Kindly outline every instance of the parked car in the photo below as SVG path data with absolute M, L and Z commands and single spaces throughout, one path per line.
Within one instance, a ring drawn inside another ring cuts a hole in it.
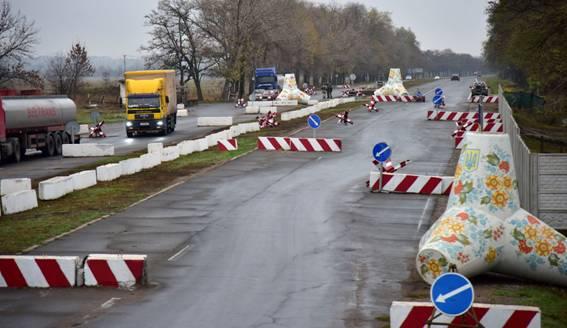
M 410 75 L 406 75 L 405 80 L 412 80 L 412 76 Z
M 457 74 L 453 74 L 451 77 L 451 81 L 460 81 L 460 76 Z
M 439 77 L 438 75 L 434 77 L 434 80 L 440 80 L 440 75 Z

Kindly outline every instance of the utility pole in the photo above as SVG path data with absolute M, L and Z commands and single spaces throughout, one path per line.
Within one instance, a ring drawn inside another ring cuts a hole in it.
M 123 57 L 123 73 L 127 72 L 126 71 L 126 59 L 127 55 L 124 54 Z

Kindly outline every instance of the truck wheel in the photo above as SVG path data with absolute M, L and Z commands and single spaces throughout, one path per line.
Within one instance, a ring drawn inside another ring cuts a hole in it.
M 44 156 L 53 156 L 55 153 L 55 141 L 52 134 L 48 134 L 46 138 L 46 145 L 42 150 Z
M 55 144 L 55 151 L 56 155 L 61 155 L 62 153 L 62 138 L 60 134 L 58 133 L 54 133 L 53 136 Z

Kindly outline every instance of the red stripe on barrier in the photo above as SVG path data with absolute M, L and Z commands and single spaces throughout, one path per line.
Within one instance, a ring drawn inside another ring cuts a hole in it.
M 423 327 L 427 321 L 431 316 L 433 312 L 433 307 L 427 306 L 414 306 L 408 314 L 405 320 L 400 326 L 400 328 L 410 328 Z
M 456 112 L 451 112 L 448 117 L 447 120 L 453 120 L 454 118 L 457 114 Z
M 473 327 L 478 323 L 469 315 L 465 315 L 458 317 L 454 318 L 451 324 L 460 325 L 468 325 L 472 327 Z M 475 308 L 473 307 L 472 309 L 476 315 L 477 318 L 479 323 L 489 310 L 489 308 Z
M 383 181 L 382 186 L 384 186 L 388 184 L 389 182 L 393 177 L 393 175 L 389 174 L 384 174 L 382 175 Z M 379 183 L 380 179 L 376 182 Z
M 331 152 L 332 150 L 331 148 L 325 139 L 317 139 L 317 142 L 321 145 L 322 149 L 326 152 Z
M 144 267 L 144 260 L 125 260 L 125 262 L 128 267 L 138 283 L 142 278 L 143 277 Z
M 511 316 L 504 325 L 503 328 L 519 328 L 528 327 L 530 323 L 537 313 L 533 311 L 519 310 L 515 310 Z
M 277 138 L 267 138 L 268 140 L 275 149 L 276 150 L 278 150 L 282 149 L 281 145 L 279 143 L 276 139 Z
M 408 190 L 417 179 L 419 177 L 415 176 L 405 176 L 403 180 L 401 182 L 395 189 L 394 191 L 397 192 L 403 192 Z
M 308 152 L 313 152 L 314 150 L 314 149 L 310 143 L 309 140 L 310 139 L 306 139 L 300 138 L 299 141 L 304 147 Z
M 6 282 L 8 287 L 26 287 L 27 283 L 18 266 L 14 259 L 0 259 L 0 273 Z
M 430 178 L 429 178 L 423 188 L 421 189 L 419 193 L 422 194 L 431 194 L 436 187 L 442 182 L 442 179 L 433 177 L 432 177 Z
M 50 287 L 70 287 L 72 286 L 65 275 L 62 271 L 60 266 L 56 259 L 34 259 L 40 269 L 47 282 Z
M 109 266 L 107 260 L 102 259 L 100 260 L 93 259 L 87 261 L 87 264 L 91 271 L 92 271 L 93 275 L 98 283 L 97 285 L 119 287 L 117 280 Z
M 259 138 L 257 141 L 257 148 L 260 150 L 266 150 L 265 146 L 264 145 L 260 140 Z

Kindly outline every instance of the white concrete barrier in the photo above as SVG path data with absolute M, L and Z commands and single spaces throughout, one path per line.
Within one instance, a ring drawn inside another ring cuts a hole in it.
M 310 99 L 309 101 L 308 99 L 307 105 L 314 105 L 318 103 L 319 102 L 318 100 Z
M 156 153 L 161 154 L 161 153 L 163 149 L 163 143 L 149 143 L 147 146 L 147 152 L 150 153 Z
M 233 124 L 233 118 L 231 117 L 200 117 L 199 116 L 197 125 L 200 126 L 229 126 Z
M 72 177 L 67 176 L 58 176 L 47 180 L 41 181 L 38 188 L 39 195 L 39 199 L 44 200 L 52 200 L 60 198 L 74 191 L 74 186 Z
M 240 128 L 237 124 L 236 126 L 231 126 L 229 130 L 229 135 L 228 139 L 231 139 L 237 137 L 241 134 Z
M 263 114 L 267 114 L 268 112 L 277 113 L 278 111 L 277 107 L 260 107 L 260 113 Z
M 140 172 L 142 169 L 142 162 L 140 158 L 132 158 L 130 159 L 124 160 L 119 162 L 119 163 L 121 167 L 121 174 L 122 176 L 127 175 L 131 175 Z
M 96 168 L 97 180 L 100 181 L 112 181 L 118 178 L 122 175 L 122 169 L 120 164 L 118 163 L 112 163 L 114 164 L 110 164 L 99 166 Z
M 105 144 L 88 143 L 84 144 L 63 144 L 63 157 L 91 157 L 114 156 L 114 145 L 110 144 Z
M 252 101 L 247 103 L 248 106 L 261 107 L 269 107 L 273 106 L 273 101 Z
M 178 109 L 177 112 L 177 117 L 187 117 L 188 115 L 188 110 L 184 109 Z
M 260 107 L 258 106 L 247 106 L 245 110 L 245 113 L 248 114 L 258 114 L 260 111 Z
M 80 127 L 79 131 L 79 135 L 83 135 L 90 134 L 90 132 L 89 125 L 87 124 L 81 124 Z
M 85 189 L 93 186 L 97 184 L 97 177 L 96 170 L 88 170 L 69 175 L 72 179 L 73 183 L 73 187 L 75 191 Z
M 35 190 L 24 190 L 11 193 L 9 193 L 1 197 L 2 212 L 4 215 L 13 214 L 29 210 L 38 207 L 37 195 Z
M 179 155 L 181 156 L 188 155 L 194 152 L 195 150 L 195 141 L 193 140 L 187 140 L 180 142 L 177 146 L 179 149 Z
M 185 105 L 182 103 L 180 103 L 176 105 L 177 110 L 180 111 L 178 110 L 183 110 L 185 109 Z
M 203 138 L 195 140 L 195 151 L 200 152 L 207 150 L 209 148 L 207 139 L 206 138 Z
M 162 151 L 161 161 L 163 162 L 167 162 L 175 160 L 180 156 L 179 148 L 176 146 L 172 146 L 168 147 L 165 147 Z
M 156 153 L 146 153 L 148 154 L 144 154 L 139 157 L 142 163 L 142 169 L 147 170 L 145 169 L 150 169 L 157 166 L 161 164 L 161 160 L 162 158 L 160 154 Z
M 272 105 L 275 106 L 298 106 L 298 101 L 296 100 L 275 100 Z
M 27 178 L 16 178 L 12 179 L 4 179 L 0 180 L 0 196 L 2 196 L 13 193 L 21 191 L 31 190 L 31 179 Z
M 211 134 L 206 136 L 205 138 L 207 142 L 207 148 L 209 148 L 214 146 L 217 144 L 218 138 L 217 134 L 215 133 L 216 134 Z
M 77 286 L 79 281 L 77 277 L 82 260 L 77 256 L 32 256 L 22 255 L 18 256 L 10 255 L 4 255 L 0 257 L 0 287 L 17 288 L 31 287 L 32 288 L 65 288 Z
M 89 254 L 85 260 L 84 271 L 84 286 L 103 286 L 121 288 L 130 288 L 136 285 L 142 285 L 147 284 L 146 255 L 114 254 Z

